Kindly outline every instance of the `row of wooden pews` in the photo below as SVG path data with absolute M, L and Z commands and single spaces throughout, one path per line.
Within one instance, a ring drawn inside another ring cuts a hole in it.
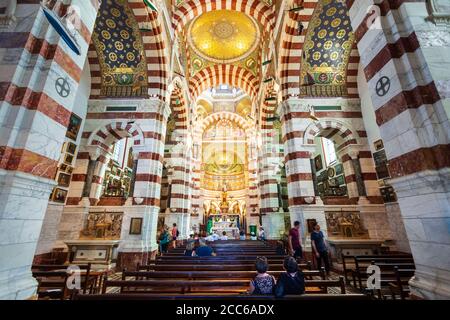
M 68 298 L 71 294 L 70 290 L 67 286 L 67 282 L 71 280 L 72 273 L 68 265 L 55 265 L 57 264 L 41 265 L 36 264 L 32 266 L 32 274 L 38 283 L 37 293 L 39 299 L 60 299 L 62 300 Z M 94 293 L 95 289 L 100 286 L 101 274 L 98 273 L 91 270 L 91 263 L 86 264 L 76 265 L 79 270 L 81 288 L 83 293 Z
M 358 256 L 342 255 L 343 267 L 343 271 L 346 283 L 350 283 L 350 276 L 354 287 L 364 292 L 368 291 L 375 295 L 380 299 L 386 299 L 388 298 L 395 299 L 399 298 L 403 300 L 407 298 L 409 294 L 409 288 L 408 283 L 410 279 L 414 274 L 415 270 L 415 266 L 413 258 L 411 254 L 385 254 L 383 255 L 370 255 Z M 373 290 L 367 290 L 367 280 L 372 273 L 368 273 L 369 266 L 377 266 L 380 271 L 380 288 Z
M 112 279 L 105 275 L 100 294 L 87 294 L 79 293 L 72 298 L 79 300 L 92 300 L 111 299 L 126 300 L 185 299 L 274 299 L 274 296 L 253 296 L 247 294 L 249 283 L 256 274 L 254 265 L 256 257 L 261 256 L 267 257 L 269 262 L 269 272 L 277 278 L 283 271 L 284 256 L 276 254 L 276 247 L 257 241 L 219 241 L 211 244 L 217 256 L 211 257 L 186 257 L 182 248 L 173 249 L 145 265 L 137 265 L 135 270 L 123 270 L 120 279 Z M 303 271 L 305 276 L 306 294 L 299 296 L 288 296 L 282 299 L 314 300 L 319 299 L 367 299 L 367 295 L 361 294 L 347 294 L 344 277 L 332 280 L 327 278 L 324 271 L 311 270 L 311 262 L 300 262 L 299 266 Z M 329 293 L 330 289 L 337 293 Z

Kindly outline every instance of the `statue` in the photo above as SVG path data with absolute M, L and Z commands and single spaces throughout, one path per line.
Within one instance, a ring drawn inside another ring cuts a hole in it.
M 228 213 L 229 205 L 227 198 L 227 189 L 225 184 L 222 189 L 222 199 L 219 205 L 220 205 L 220 209 L 222 214 L 224 214 Z
M 233 211 L 232 209 L 233 214 L 238 214 L 242 213 L 239 211 L 241 211 L 239 205 L 240 204 L 236 202 L 233 207 Z

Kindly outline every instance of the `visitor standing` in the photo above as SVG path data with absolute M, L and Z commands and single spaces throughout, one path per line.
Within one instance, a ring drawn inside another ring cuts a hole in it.
M 301 243 L 300 224 L 299 220 L 294 222 L 294 227 L 290 230 L 289 235 L 288 241 L 289 249 L 289 253 L 295 258 L 303 258 L 303 255 Z

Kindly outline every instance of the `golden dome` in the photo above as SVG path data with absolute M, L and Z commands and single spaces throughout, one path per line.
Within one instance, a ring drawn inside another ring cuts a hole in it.
M 259 29 L 255 21 L 244 13 L 228 10 L 215 10 L 203 14 L 194 20 L 190 26 L 188 39 L 191 46 L 197 55 L 203 58 L 217 63 L 224 62 L 233 62 L 247 57 L 258 45 L 259 33 Z

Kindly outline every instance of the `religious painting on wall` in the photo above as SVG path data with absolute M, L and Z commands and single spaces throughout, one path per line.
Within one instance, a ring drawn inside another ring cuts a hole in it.
M 74 156 L 73 158 L 73 155 L 67 154 L 66 154 L 64 161 L 65 163 L 70 165 L 71 164 L 72 164 Z
M 143 219 L 141 218 L 131 218 L 129 234 L 132 235 L 140 235 L 141 233 L 142 227 L 142 223 Z
M 387 187 L 380 188 L 380 192 L 383 198 L 383 200 L 385 203 L 396 202 L 397 200 L 395 192 L 392 186 L 385 186 Z
M 335 169 L 333 167 L 329 167 L 327 170 L 328 177 L 331 178 L 335 176 Z
M 70 118 L 68 128 L 66 133 L 66 137 L 67 137 L 75 141 L 76 141 L 81 125 L 82 121 L 82 119 L 73 113 L 72 113 Z
M 323 167 L 322 158 L 320 154 L 318 155 L 314 158 L 314 160 L 316 171 L 319 171 L 323 169 Z
M 76 144 L 72 143 L 73 142 L 68 142 L 66 151 L 68 152 L 66 153 L 69 153 L 73 155 L 75 155 L 76 147 L 77 147 Z
M 373 154 L 373 158 L 375 163 L 375 167 L 378 178 L 379 179 L 385 179 L 390 177 L 390 175 L 387 164 L 387 159 L 386 155 L 385 150 L 381 150 L 379 151 L 378 151 Z
M 382 140 L 381 139 L 374 142 L 374 144 L 375 150 L 378 151 L 382 149 L 384 149 L 384 145 Z
M 339 185 L 344 185 L 345 183 L 345 179 L 344 175 L 341 175 L 336 178 L 338 186 Z
M 343 173 L 343 165 L 341 164 L 337 164 L 335 167 L 335 173 L 337 176 Z
M 52 201 L 60 203 L 65 203 L 65 202 L 67 195 L 68 191 L 63 189 L 57 188 L 55 188 L 53 192 Z
M 315 219 L 307 219 L 307 221 L 308 233 L 312 233 L 314 230 L 314 226 L 317 222 L 317 220 Z
M 58 177 L 58 186 L 65 187 L 69 187 L 70 181 L 71 176 L 68 174 L 64 173 L 60 173 Z

